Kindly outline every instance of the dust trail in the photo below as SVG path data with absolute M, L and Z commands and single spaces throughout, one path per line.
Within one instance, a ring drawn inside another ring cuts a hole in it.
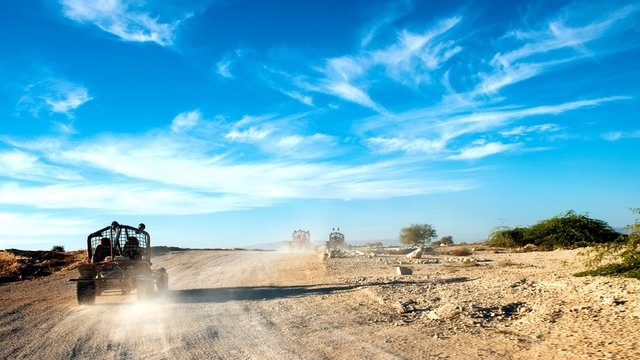
M 50 336 L 35 339 L 28 344 L 28 348 L 52 348 L 42 359 L 73 358 L 144 358 L 157 359 L 192 358 L 297 358 L 304 356 L 290 340 L 282 337 L 269 318 L 259 307 L 252 305 L 262 300 L 255 297 L 255 288 L 273 285 L 282 271 L 293 271 L 296 265 L 284 260 L 281 255 L 260 253 L 232 254 L 222 252 L 213 256 L 210 252 L 189 252 L 156 258 L 153 265 L 166 267 L 170 277 L 170 290 L 164 297 L 156 297 L 146 302 L 137 302 L 135 293 L 128 295 L 99 295 L 94 306 L 80 306 L 70 309 L 65 317 L 51 329 Z M 280 296 L 277 289 L 273 296 Z

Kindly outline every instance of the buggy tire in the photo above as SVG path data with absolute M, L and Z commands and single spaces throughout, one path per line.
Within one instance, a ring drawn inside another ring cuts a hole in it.
M 94 281 L 78 281 L 76 284 L 76 290 L 77 300 L 79 305 L 92 305 L 95 303 L 96 293 L 96 285 Z
M 159 294 L 165 294 L 168 290 L 168 275 L 165 269 L 164 268 L 160 268 L 156 273 L 156 283 L 157 289 Z

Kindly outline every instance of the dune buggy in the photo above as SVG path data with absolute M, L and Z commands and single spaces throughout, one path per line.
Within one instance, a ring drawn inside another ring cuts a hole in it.
M 156 270 L 151 268 L 151 251 L 150 236 L 145 230 L 145 224 L 140 224 L 137 228 L 127 225 L 122 225 L 114 221 L 111 225 L 90 234 L 87 238 L 87 262 L 78 266 L 80 277 L 69 281 L 76 281 L 76 290 L 77 300 L 80 305 L 87 304 L 94 304 L 96 297 L 106 292 L 119 292 L 123 294 L 128 294 L 136 289 L 138 299 L 150 298 L 153 294 L 156 286 L 159 294 L 168 291 L 168 275 L 164 267 Z
M 331 230 L 333 230 L 329 235 L 328 240 L 326 243 L 326 247 L 329 249 L 338 249 L 346 247 L 344 234 L 340 232 L 340 228 L 335 229 L 335 228 Z

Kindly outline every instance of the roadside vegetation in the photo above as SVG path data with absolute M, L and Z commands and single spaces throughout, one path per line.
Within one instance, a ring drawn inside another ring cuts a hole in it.
M 64 250 L 56 249 L 57 246 L 50 251 L 33 251 L 12 249 L 8 249 L 0 251 L 0 284 L 5 283 L 22 280 L 33 279 L 50 275 L 56 272 L 73 266 L 84 261 L 86 255 L 86 251 L 76 251 L 64 252 Z
M 562 215 L 543 220 L 534 225 L 527 227 L 498 227 L 490 235 L 485 244 L 494 247 L 519 248 L 525 251 L 534 249 L 539 250 L 570 249 L 585 247 L 590 247 L 583 253 L 586 257 L 585 264 L 587 270 L 576 274 L 576 276 L 620 276 L 640 279 L 640 218 L 627 227 L 627 234 L 622 234 L 614 230 L 604 221 L 591 218 L 584 214 L 577 214 L 571 210 Z M 640 208 L 632 209 L 633 214 L 640 215 Z
M 491 233 L 486 243 L 487 246 L 514 248 L 518 247 L 535 246 L 537 250 L 551 250 L 561 248 L 570 249 L 617 242 L 622 235 L 614 230 L 604 221 L 590 218 L 585 214 L 577 214 L 573 211 L 568 211 L 564 214 L 547 219 L 528 227 L 499 227 Z
M 439 246 L 443 245 L 446 246 L 453 245 L 453 237 L 450 235 L 446 236 L 443 236 L 437 241 L 432 242 L 431 246 Z
M 628 234 L 622 235 L 615 241 L 596 245 L 586 254 L 587 258 L 585 262 L 588 270 L 583 272 L 577 273 L 576 276 L 619 276 L 640 279 L 640 217 L 627 227 Z M 635 215 L 640 215 L 640 208 L 636 208 L 631 210 Z
M 428 224 L 413 224 L 408 227 L 402 228 L 400 232 L 399 239 L 400 243 L 407 245 L 414 246 L 424 245 L 425 243 L 429 243 L 438 236 L 435 229 L 432 225 Z

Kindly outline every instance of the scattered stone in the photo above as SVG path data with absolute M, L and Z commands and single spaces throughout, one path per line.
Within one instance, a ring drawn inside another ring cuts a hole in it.
M 416 250 L 405 255 L 407 258 L 412 259 L 419 259 L 421 258 L 423 254 L 423 250 L 420 248 Z
M 413 271 L 410 268 L 401 266 L 396 266 L 396 273 L 399 275 L 412 275 Z
M 626 302 L 627 301 L 616 299 L 618 298 L 612 297 L 606 297 L 602 299 L 602 304 L 607 305 L 613 306 L 625 304 Z
M 439 320 L 440 318 L 440 316 L 434 311 L 430 311 L 426 313 L 426 318 L 433 320 Z
M 439 319 L 442 319 L 447 320 L 452 319 L 459 315 L 460 311 L 454 304 L 444 304 L 436 310 L 436 313 Z
M 359 254 L 354 251 L 349 251 L 337 248 L 329 248 L 324 251 L 323 255 L 323 259 L 334 258 L 342 258 L 353 257 Z M 362 255 L 364 255 L 364 253 L 360 252 Z
M 415 311 L 416 309 L 415 305 L 417 304 L 415 300 L 411 299 L 403 302 L 398 302 L 395 306 L 396 309 L 399 314 L 403 314 Z

